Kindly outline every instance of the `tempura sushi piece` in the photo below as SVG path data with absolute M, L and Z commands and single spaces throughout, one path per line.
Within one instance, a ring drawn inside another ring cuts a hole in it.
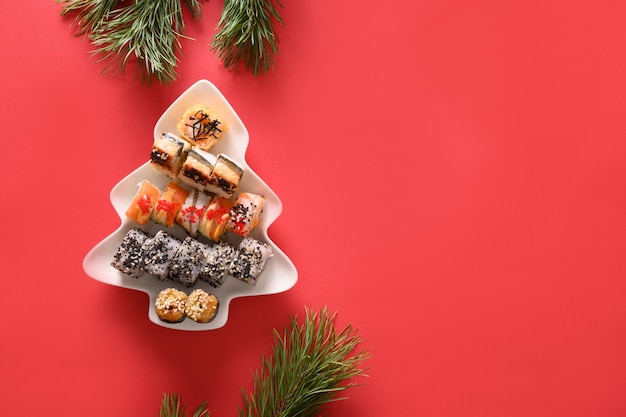
M 226 198 L 231 198 L 237 190 L 244 171 L 242 167 L 236 162 L 234 160 L 223 154 L 218 154 L 213 170 L 205 188 L 208 191 Z
M 262 211 L 266 201 L 264 196 L 252 193 L 242 192 L 237 197 L 231 210 L 228 229 L 241 236 L 248 236 L 253 229 L 258 225 Z
M 263 270 L 268 259 L 273 256 L 271 247 L 265 243 L 254 239 L 250 237 L 246 237 L 241 242 L 237 248 L 234 258 L 229 269 L 230 275 L 240 280 L 249 284 L 255 285 L 260 275 Z
M 163 173 L 172 179 L 176 179 L 188 152 L 191 146 L 188 142 L 171 133 L 164 133 L 159 137 L 155 138 L 150 153 L 150 165 L 159 172 Z
M 133 278 L 140 278 L 143 274 L 143 266 L 144 258 L 143 245 L 152 239 L 151 235 L 137 228 L 133 228 L 128 231 L 124 237 L 113 258 L 111 266 L 123 273 Z
M 185 229 L 192 237 L 196 238 L 198 228 L 201 218 L 208 206 L 212 196 L 205 192 L 194 189 L 193 188 L 187 197 L 176 217 L 176 223 Z
M 160 195 L 156 205 L 151 214 L 151 218 L 154 222 L 171 228 L 174 225 L 176 217 L 187 197 L 190 192 L 173 182 L 170 182 L 162 192 Z
M 183 284 L 188 287 L 194 286 L 198 279 L 202 267 L 205 261 L 209 247 L 203 243 L 191 237 L 186 237 L 175 254 L 172 261 L 169 266 L 168 271 L 168 278 L 174 281 Z
M 181 137 L 203 150 L 210 150 L 223 136 L 228 129 L 227 125 L 222 118 L 220 114 L 210 107 L 200 104 L 196 104 L 186 110 L 177 123 L 177 130 Z
M 219 305 L 219 300 L 214 294 L 210 294 L 201 289 L 196 289 L 191 292 L 187 298 L 185 309 L 185 313 L 187 317 L 199 323 L 207 323 L 214 319 L 218 311 Z
M 197 232 L 216 243 L 220 238 L 227 230 L 227 228 L 230 217 L 230 212 L 234 203 L 226 198 L 219 196 L 214 196 L 201 218 Z
M 182 321 L 187 316 L 185 311 L 188 297 L 185 292 L 174 288 L 168 288 L 163 290 L 157 295 L 155 303 L 155 311 L 159 319 L 165 322 L 172 323 L 177 323 Z
M 181 169 L 178 176 L 181 182 L 199 190 L 204 190 L 210 180 L 212 172 L 217 160 L 216 156 L 208 152 L 203 151 L 200 149 L 192 148 L 188 153 L 186 158 L 182 165 Z
M 235 248 L 226 242 L 218 242 L 209 248 L 208 253 L 203 266 L 202 266 L 199 278 L 215 288 L 219 288 L 224 282 L 228 275 L 229 269 L 235 254 Z
M 142 249 L 144 252 L 144 257 L 143 270 L 153 276 L 163 281 L 168 277 L 168 273 L 169 267 L 173 260 L 176 253 L 182 242 L 172 235 L 160 229 L 150 241 L 146 243 Z
M 160 194 L 159 189 L 147 180 L 143 180 L 140 184 L 138 190 L 125 213 L 127 217 L 139 224 L 142 225 L 146 224 L 150 219 L 151 214 L 159 198 Z

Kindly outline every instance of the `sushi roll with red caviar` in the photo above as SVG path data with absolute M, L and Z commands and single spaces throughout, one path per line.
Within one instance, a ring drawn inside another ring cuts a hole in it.
M 196 189 L 192 189 L 176 216 L 176 223 L 185 229 L 189 234 L 191 236 L 195 238 L 197 234 L 198 227 L 203 214 L 207 208 L 211 199 L 211 195 Z
M 157 295 L 155 303 L 155 311 L 159 319 L 165 322 L 172 323 L 178 323 L 184 320 L 186 313 L 185 313 L 188 296 L 184 291 L 181 291 L 174 288 L 168 288 L 163 290 Z
M 200 149 L 192 148 L 188 153 L 186 158 L 182 165 L 181 169 L 178 176 L 181 182 L 192 187 L 203 191 L 211 179 L 211 175 L 217 160 L 216 156 L 208 152 L 203 151 Z
M 143 274 L 143 267 L 145 255 L 143 249 L 144 245 L 152 239 L 151 235 L 137 228 L 133 228 L 126 233 L 111 262 L 111 266 L 123 273 L 133 278 L 140 278 Z
M 228 228 L 231 231 L 241 236 L 248 236 L 253 229 L 258 225 L 263 207 L 265 203 L 265 198 L 261 195 L 245 192 L 241 192 L 237 197 L 231 210 Z
M 187 197 L 190 192 L 179 185 L 171 181 L 161 193 L 151 214 L 151 218 L 155 223 L 170 227 L 174 225 L 176 217 Z
M 231 211 L 233 204 L 229 199 L 219 196 L 214 196 L 204 213 L 200 221 L 197 232 L 216 243 L 224 233 L 226 233 Z
M 243 168 L 235 161 L 229 157 L 223 154 L 219 154 L 205 188 L 205 190 L 225 198 L 231 198 L 239 188 L 239 184 L 244 172 Z
M 172 235 L 160 229 L 152 239 L 144 244 L 143 251 L 143 270 L 153 276 L 163 281 L 168 277 L 169 267 L 173 260 L 176 253 L 182 244 L 181 241 Z
M 188 236 L 178 248 L 168 268 L 168 277 L 172 280 L 180 283 L 188 287 L 195 286 L 206 258 L 209 247 L 203 243 Z
M 172 179 L 176 179 L 178 175 L 182 165 L 186 158 L 187 152 L 191 149 L 191 145 L 186 141 L 171 133 L 164 133 L 159 137 L 155 138 L 150 153 L 150 165 L 156 170 L 166 175 Z
M 249 237 L 245 237 L 240 243 L 237 248 L 233 259 L 229 268 L 230 275 L 240 280 L 249 284 L 255 285 L 269 258 L 273 256 L 271 247 L 265 243 Z
M 210 107 L 200 104 L 196 104 L 187 109 L 180 118 L 177 124 L 177 130 L 181 137 L 193 145 L 198 146 L 200 149 L 208 151 L 220 140 L 228 129 L 227 125 L 220 114 Z
M 140 184 L 138 190 L 125 213 L 127 217 L 128 217 L 138 224 L 143 225 L 149 221 L 153 210 L 156 205 L 160 195 L 159 189 L 147 180 L 143 180 Z
M 210 294 L 201 289 L 194 289 L 189 295 L 186 300 L 185 313 L 187 317 L 199 323 L 207 323 L 213 320 L 217 314 L 219 306 L 219 300 L 214 294 Z
M 232 246 L 225 242 L 216 243 L 208 249 L 206 258 L 202 267 L 199 278 L 215 288 L 219 288 L 223 283 L 228 274 L 229 269 L 236 251 Z

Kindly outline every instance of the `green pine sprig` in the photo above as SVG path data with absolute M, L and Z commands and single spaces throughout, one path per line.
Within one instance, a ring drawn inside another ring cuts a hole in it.
M 274 342 L 271 356 L 261 358 L 261 367 L 253 373 L 253 389 L 249 394 L 242 389 L 244 405 L 239 408 L 239 417 L 313 417 L 318 415 L 326 403 L 348 399 L 342 392 L 357 385 L 353 378 L 366 375 L 362 365 L 370 356 L 370 351 L 357 348 L 362 341 L 357 331 L 351 324 L 338 330 L 335 325 L 337 314 L 330 314 L 326 308 L 322 308 L 318 314 L 307 308 L 303 322 L 299 324 L 297 316 L 291 316 L 290 326 L 280 333 L 274 328 Z M 164 404 L 168 404 L 174 399 L 179 400 L 178 394 L 165 394 Z M 160 417 L 172 417 L 176 414 L 163 414 L 163 405 Z M 206 402 L 196 412 L 203 412 Z
M 216 51 L 218 56 L 227 68 L 233 69 L 243 64 L 246 70 L 250 70 L 256 75 L 270 71 L 274 67 L 275 57 L 279 52 L 278 47 L 278 37 L 275 32 L 274 23 L 285 24 L 279 12 L 278 7 L 283 7 L 279 0 L 225 0 L 221 17 L 218 23 L 217 30 L 211 41 L 212 50 Z
M 186 417 L 186 409 L 185 405 L 181 404 L 180 394 L 172 393 L 174 394 L 164 394 L 162 400 L 160 410 L 158 417 Z M 210 417 L 210 414 L 206 407 L 207 403 L 203 402 L 198 408 L 192 417 Z

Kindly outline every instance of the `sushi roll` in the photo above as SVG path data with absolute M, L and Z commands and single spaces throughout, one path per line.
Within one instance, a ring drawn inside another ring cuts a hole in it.
M 164 133 L 159 137 L 155 138 L 150 153 L 150 165 L 159 172 L 163 173 L 172 179 L 176 179 L 182 165 L 191 146 L 188 142 L 171 133 Z
M 187 197 L 176 217 L 176 223 L 185 229 L 192 237 L 196 237 L 199 224 L 203 214 L 208 206 L 211 199 L 211 195 L 193 188 Z
M 224 233 L 226 233 L 231 211 L 233 204 L 229 199 L 218 196 L 214 196 L 204 213 L 200 221 L 197 232 L 206 237 L 216 243 Z
M 255 194 L 242 192 L 238 195 L 232 208 L 230 214 L 228 229 L 241 236 L 248 236 L 253 229 L 258 225 L 265 201 L 263 196 Z
M 154 222 L 171 228 L 174 225 L 176 217 L 187 197 L 190 192 L 173 182 L 170 182 L 162 192 L 160 195 L 156 205 L 151 214 L 151 218 Z
M 163 281 L 168 277 L 168 269 L 174 258 L 174 256 L 182 243 L 181 241 L 172 235 L 160 229 L 150 241 L 146 243 L 142 249 L 144 257 L 143 270 L 153 276 Z
M 168 277 L 173 281 L 181 283 L 188 287 L 193 287 L 196 283 L 201 269 L 205 261 L 209 247 L 203 243 L 190 237 L 186 237 L 175 254 L 172 261 L 169 266 L 168 271 Z
M 157 295 L 155 303 L 155 311 L 159 319 L 165 322 L 172 323 L 177 323 L 183 321 L 187 314 L 185 313 L 188 297 L 185 292 L 172 288 L 168 288 L 163 290 Z
M 145 225 L 150 219 L 151 214 L 159 198 L 160 194 L 159 189 L 147 180 L 143 180 L 140 184 L 138 190 L 125 213 L 125 215 L 140 225 Z
M 189 151 L 185 160 L 182 165 L 181 169 L 178 176 L 181 182 L 199 190 L 204 190 L 209 181 L 217 159 L 216 155 L 194 148 Z
M 177 130 L 181 137 L 193 145 L 197 146 L 201 149 L 207 151 L 211 149 L 223 136 L 228 129 L 227 125 L 219 114 L 213 109 L 204 105 L 198 104 L 187 109 L 177 123 Z
M 245 237 L 240 243 L 236 250 L 235 255 L 230 266 L 229 271 L 232 276 L 240 280 L 249 284 L 255 285 L 259 276 L 263 270 L 268 259 L 273 256 L 271 247 L 267 244 L 249 237 Z
M 137 228 L 133 228 L 128 231 L 124 237 L 113 258 L 111 266 L 123 273 L 133 278 L 138 278 L 142 276 L 143 270 L 144 253 L 143 248 L 144 244 L 152 239 L 151 235 Z
M 231 198 L 237 190 L 244 171 L 242 167 L 236 162 L 224 154 L 219 154 L 216 161 L 210 177 L 206 185 L 205 190 L 226 198 Z
M 187 298 L 185 309 L 185 313 L 187 317 L 199 323 L 207 323 L 214 319 L 218 311 L 219 305 L 219 299 L 214 295 L 208 293 L 201 289 L 196 289 L 191 292 Z
M 225 242 L 218 242 L 209 248 L 204 264 L 201 269 L 199 278 L 215 288 L 219 288 L 223 283 L 228 274 L 229 269 L 236 251 L 232 246 Z

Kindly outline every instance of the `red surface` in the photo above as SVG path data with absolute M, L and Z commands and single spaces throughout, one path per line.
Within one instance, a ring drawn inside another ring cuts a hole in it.
M 284 328 L 290 315 L 325 305 L 339 314 L 339 324 L 354 323 L 373 353 L 366 385 L 348 391 L 349 400 L 329 406 L 328 415 L 390 416 L 609 417 L 626 415 L 626 305 L 625 301 L 626 197 L 626 6 L 620 1 L 405 1 L 388 5 L 378 2 L 286 2 L 282 13 L 287 25 L 279 28 L 280 53 L 275 71 L 264 77 L 227 72 L 207 48 L 223 2 L 205 2 L 202 23 L 186 22 L 193 41 L 184 41 L 178 81 L 171 86 L 143 87 L 127 77 L 103 77 L 87 41 L 71 36 L 70 20 L 59 17 L 60 6 L 52 1 L 0 2 L 2 120 L 4 127 L 1 173 L 3 291 L 0 324 L 0 402 L 3 415 L 155 415 L 163 392 L 179 391 L 191 409 L 206 398 L 213 416 L 236 416 L 241 387 L 249 388 L 261 354 L 269 353 L 273 327 Z M 202 77 L 211 80 L 229 100 L 250 131 L 248 162 L 282 199 L 285 211 L 269 232 L 299 268 L 299 283 L 288 293 L 233 301 L 229 323 L 219 331 L 184 333 L 159 328 L 148 320 L 145 294 L 101 284 L 85 276 L 80 263 L 89 249 L 119 225 L 107 196 L 112 186 L 146 159 L 155 120 L 180 93 Z

